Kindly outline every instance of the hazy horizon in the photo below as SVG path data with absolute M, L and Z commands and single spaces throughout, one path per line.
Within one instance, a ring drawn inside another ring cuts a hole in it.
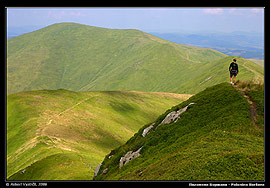
M 146 32 L 175 33 L 177 32 L 204 33 L 218 32 L 229 33 L 236 32 L 259 33 L 264 33 L 264 8 L 7 8 L 7 28 L 21 27 L 35 27 L 38 29 L 57 23 L 70 22 L 78 23 L 93 26 L 114 29 L 137 29 Z

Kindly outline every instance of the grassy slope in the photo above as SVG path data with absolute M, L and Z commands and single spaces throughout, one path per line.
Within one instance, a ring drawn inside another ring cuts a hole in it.
M 7 66 L 8 70 L 8 94 L 22 91 L 44 89 L 58 89 L 62 88 L 74 91 L 105 90 L 131 90 L 168 92 L 177 87 L 180 83 L 184 82 L 187 75 L 195 74 L 187 71 L 191 69 L 194 71 L 201 67 L 200 63 L 217 60 L 226 56 L 218 51 L 210 49 L 193 47 L 170 42 L 137 30 L 131 30 L 107 29 L 71 23 L 61 23 L 52 25 L 37 31 L 15 37 L 8 40 Z M 174 81 L 168 80 L 169 75 Z
M 240 81 L 248 80 L 252 80 L 259 83 L 264 83 L 264 69 L 262 66 L 258 65 L 251 61 L 240 57 L 235 57 L 229 56 L 219 60 L 211 62 L 205 63 L 199 67 L 194 67 L 190 72 L 195 74 L 187 73 L 186 77 L 188 80 L 184 82 L 180 83 L 178 87 L 171 91 L 176 93 L 181 92 L 185 93 L 189 92 L 190 93 L 197 93 L 203 90 L 208 87 L 221 83 L 225 81 L 229 82 L 230 78 L 229 70 L 229 66 L 233 58 L 236 58 L 239 69 L 239 73 L 236 78 L 236 80 L 242 80 Z
M 264 127 L 262 120 L 259 127 L 254 126 L 251 120 L 248 101 L 237 90 L 227 83 L 221 83 L 221 84 L 208 88 L 171 109 L 157 119 L 155 126 L 159 124 L 169 112 L 177 109 L 182 108 L 192 102 L 196 102 L 186 112 L 181 115 L 181 119 L 174 123 L 159 126 L 155 131 L 151 130 L 149 134 L 145 137 L 141 136 L 143 129 L 150 125 L 149 123 L 142 128 L 124 145 L 112 151 L 105 158 L 98 175 L 95 180 L 264 180 Z M 119 169 L 119 160 L 126 152 L 132 150 L 134 151 L 143 146 L 140 156 Z M 259 113 L 263 118 L 263 87 L 259 87 L 260 89 L 248 92 L 252 99 L 258 103 L 259 109 Z M 108 171 L 106 175 L 102 175 L 102 171 L 108 167 Z
M 186 99 L 188 95 L 126 91 L 96 92 L 75 92 L 61 89 L 59 90 L 51 90 L 29 91 L 8 95 L 7 102 L 7 176 L 9 179 L 42 180 L 55 180 L 59 179 L 72 180 L 78 179 L 85 180 L 93 179 L 94 170 L 108 152 L 114 148 L 124 143 L 144 124 L 155 119 L 161 113 L 167 108 L 180 102 Z
M 263 67 L 264 67 L 264 60 L 254 59 L 250 59 L 248 60 L 252 61 L 257 64 Z

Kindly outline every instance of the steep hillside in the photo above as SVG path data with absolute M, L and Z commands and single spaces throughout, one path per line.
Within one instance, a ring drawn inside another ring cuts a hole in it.
M 7 176 L 9 180 L 88 180 L 92 179 L 95 167 L 101 162 L 105 155 L 113 149 L 126 142 L 142 125 L 155 119 L 169 107 L 187 99 L 190 95 L 184 95 L 164 93 L 156 93 L 129 91 L 85 92 L 75 92 L 61 89 L 59 90 L 47 90 L 20 92 L 15 94 L 8 95 L 7 100 Z
M 62 88 L 74 91 L 107 90 L 128 90 L 151 91 L 169 92 L 176 88 L 185 81 L 192 80 L 194 73 L 202 67 L 203 63 L 220 59 L 227 56 L 219 52 L 211 49 L 194 47 L 173 43 L 143 32 L 138 30 L 128 29 L 129 30 L 109 29 L 95 27 L 72 23 L 59 23 L 33 32 L 9 39 L 7 45 L 8 94 L 10 94 L 22 91 L 45 89 L 58 89 Z M 180 89 L 178 93 L 183 93 Z
M 181 91 L 183 93 L 197 93 L 203 90 L 208 87 L 221 83 L 225 81 L 229 82 L 230 78 L 229 70 L 229 66 L 233 58 L 236 58 L 239 69 L 239 73 L 236 78 L 236 80 L 246 81 L 251 80 L 257 83 L 264 83 L 264 69 L 261 65 L 256 64 L 252 61 L 239 57 L 229 56 L 216 61 L 208 62 L 203 64 L 195 70 L 191 70 L 187 73 L 186 78 L 187 78 L 185 82 L 181 82 L 178 87 L 177 87 L 171 91 L 177 93 Z
M 205 90 L 193 96 L 186 101 L 172 108 L 155 120 L 141 128 L 134 136 L 123 145 L 111 151 L 105 158 L 101 165 L 96 170 L 97 175 L 93 180 L 264 180 L 264 87 L 254 84 L 251 88 L 249 83 L 239 83 L 239 89 L 235 88 L 227 83 L 222 83 L 206 89 Z

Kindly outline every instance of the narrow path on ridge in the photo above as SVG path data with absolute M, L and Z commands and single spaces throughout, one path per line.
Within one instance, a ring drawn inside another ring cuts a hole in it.
M 48 119 L 48 121 L 45 126 L 40 126 L 40 127 L 37 131 L 37 136 L 33 139 L 36 140 L 36 138 L 40 136 L 45 135 L 43 132 L 44 132 L 46 128 L 47 129 L 50 124 L 51 126 L 52 121 L 54 121 L 60 117 L 60 115 L 61 115 L 71 110 L 82 103 L 89 99 L 89 97 L 82 100 L 75 104 L 63 111 L 58 114 L 54 114 L 53 116 Z M 58 141 L 58 146 L 62 149 L 71 151 L 73 150 L 69 147 L 59 142 Z M 56 143 L 55 142 L 52 138 L 51 140 L 52 137 L 47 135 L 49 139 L 50 139 L 52 143 Z M 57 139 L 59 138 L 55 137 L 53 138 Z
M 89 99 L 89 97 L 85 99 L 81 101 L 80 101 L 74 105 L 60 113 L 57 115 L 59 116 L 64 113 L 74 108 L 85 101 Z
M 56 115 L 58 116 L 62 115 L 62 114 L 67 112 L 74 108 L 85 101 L 89 99 L 89 97 L 85 99 L 81 101 L 80 101 L 74 105 L 67 109 L 63 111 Z M 52 120 L 51 118 L 48 123 L 47 124 L 47 125 L 51 124 Z
M 257 108 L 256 104 L 248 95 L 246 91 L 240 88 L 239 89 L 236 85 L 235 89 L 239 91 L 247 100 L 250 105 L 250 114 L 253 125 L 258 128 L 258 126 L 256 122 L 257 112 Z

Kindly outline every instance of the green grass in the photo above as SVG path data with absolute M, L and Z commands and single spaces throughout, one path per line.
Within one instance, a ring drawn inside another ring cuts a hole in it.
M 16 180 L 88 180 L 92 178 L 91 163 L 88 161 L 92 159 L 84 157 L 86 156 L 81 156 L 75 153 L 57 153 L 44 158 L 36 162 L 26 169 L 25 173 L 18 173 L 14 175 L 11 179 Z
M 94 180 L 199 180 L 264 180 L 264 129 L 259 129 L 252 123 L 249 111 L 249 103 L 240 92 L 228 83 L 223 83 L 210 87 L 188 99 L 188 100 L 172 108 L 155 120 L 155 127 L 160 123 L 169 112 L 182 108 L 192 102 L 196 103 L 183 113 L 177 122 L 166 125 L 161 125 L 153 131 L 153 128 L 145 138 L 141 136 L 143 129 L 150 125 L 149 123 L 142 128 L 125 144 L 111 151 L 105 158 L 98 175 Z M 143 146 L 141 156 L 133 160 L 119 170 L 119 160 L 128 151 L 134 151 Z M 102 171 L 108 167 L 108 173 L 102 176 Z M 260 101 L 263 101 L 263 95 L 256 95 Z M 259 102 L 261 106 L 264 102 Z
M 95 168 L 111 150 L 123 144 L 131 137 L 129 143 L 111 152 L 118 154 L 109 162 L 105 160 L 107 165 L 113 166 L 106 176 L 97 179 L 190 179 L 206 179 L 210 173 L 212 179 L 220 179 L 224 175 L 216 171 L 211 174 L 213 166 L 209 164 L 212 160 L 222 164 L 220 168 L 223 172 L 240 179 L 248 179 L 248 175 L 242 174 L 234 175 L 226 164 L 228 159 L 243 159 L 242 165 L 249 165 L 248 158 L 252 161 L 257 161 L 251 168 L 252 173 L 258 170 L 258 180 L 262 177 L 261 163 L 262 155 L 262 139 L 264 123 L 263 114 L 263 90 L 249 89 L 248 94 L 256 102 L 258 109 L 257 121 L 259 128 L 251 127 L 247 101 L 229 85 L 222 82 L 229 81 L 228 67 L 234 57 L 225 55 L 212 49 L 193 47 L 170 42 L 137 30 L 122 30 L 101 28 L 72 23 L 61 23 L 49 26 L 40 30 L 9 39 L 7 43 L 7 81 L 8 95 L 7 108 L 8 130 L 8 140 L 7 154 L 8 168 L 7 175 L 9 179 L 84 179 L 92 176 Z M 200 93 L 192 98 L 197 104 L 176 123 L 177 129 L 169 125 L 165 125 L 157 129 L 156 133 L 144 139 L 139 136 L 143 130 L 142 125 L 148 126 L 155 120 L 159 122 L 171 111 L 184 106 L 187 102 L 174 107 L 158 118 L 160 113 L 185 99 L 173 94 L 126 91 L 122 90 L 152 91 L 180 93 Z M 241 57 L 237 57 L 240 72 L 236 80 L 253 80 L 257 83 L 263 83 L 264 75 L 263 67 Z M 141 144 L 146 144 L 142 151 L 142 157 L 130 163 L 139 164 L 130 170 L 126 166 L 120 172 L 116 165 L 119 161 L 119 157 L 131 149 L 138 148 Z M 56 157 L 66 157 L 66 161 L 75 161 L 73 168 L 84 168 L 77 174 L 72 174 L 66 165 L 62 165 L 66 171 L 66 175 L 58 177 L 64 170 L 50 168 L 58 163 Z M 231 145 L 232 140 L 242 139 L 245 135 L 249 144 L 254 139 L 254 146 L 248 145 L 241 148 L 239 144 Z M 164 166 L 174 166 L 166 160 L 175 157 L 182 165 L 176 165 L 178 172 Z M 186 158 L 201 162 L 209 155 L 204 166 L 195 166 L 199 163 L 192 163 Z M 206 149 L 194 156 L 196 143 Z M 229 153 L 224 149 L 217 147 L 220 143 L 236 153 Z M 158 152 L 167 147 L 167 151 L 176 151 L 168 155 Z M 218 135 L 225 134 L 228 130 L 230 134 L 220 141 Z M 45 174 L 47 162 L 52 175 Z M 216 154 L 211 155 L 208 151 L 216 147 Z M 247 147 L 256 148 L 249 155 Z M 206 88 L 221 83 L 222 84 L 201 92 Z M 97 91 L 95 92 L 72 92 L 74 91 Z M 236 98 L 236 103 L 232 103 L 232 98 Z M 184 175 L 179 172 L 186 172 L 190 175 Z M 188 153 L 181 153 L 184 148 Z M 159 167 L 161 160 L 164 167 Z M 144 170 L 151 173 L 140 173 Z M 200 168 L 205 169 L 201 174 Z M 40 167 L 40 171 L 33 173 Z M 140 132 L 132 137 L 138 130 Z M 208 138 L 213 140 L 210 144 Z M 230 179 L 229 175 L 224 178 Z
M 264 127 L 264 84 L 260 83 L 257 83 L 251 80 L 252 81 L 239 81 L 237 84 L 237 88 L 238 88 L 242 91 L 243 91 L 249 96 L 251 101 L 256 105 L 256 110 L 257 116 L 255 117 L 255 121 L 258 127 L 258 128 L 263 129 Z
M 184 93 L 196 93 L 210 86 L 229 80 L 229 75 L 228 68 L 234 57 L 223 54 L 215 50 L 207 48 L 201 48 L 178 44 L 164 40 L 144 32 L 130 29 L 126 30 L 99 28 L 80 24 L 70 23 L 62 23 L 49 26 L 40 30 L 9 39 L 7 43 L 7 67 L 8 93 L 10 94 L 22 91 L 46 89 L 58 89 L 62 88 L 74 91 L 91 91 L 126 90 L 167 92 Z M 241 80 L 250 79 L 263 80 L 263 67 L 243 58 L 236 57 L 238 60 L 240 73 L 237 78 Z
M 101 28 L 72 23 L 61 23 L 49 26 L 40 30 L 9 39 L 7 43 L 7 58 L 8 92 L 10 94 L 22 91 L 45 89 L 58 89 L 62 88 L 74 91 L 121 90 L 129 90 L 150 91 L 169 92 L 181 83 L 186 76 L 185 72 L 191 68 L 205 62 L 217 60 L 227 55 L 211 49 L 193 47 L 170 42 L 141 31 L 129 29 L 128 30 L 110 29 Z M 167 79 L 168 76 L 173 77 L 174 82 Z
M 264 67 L 264 60 L 254 59 L 250 59 L 248 60 L 252 61 L 257 64 L 263 67 Z
M 158 93 L 127 91 L 89 92 L 76 92 L 60 89 L 58 90 L 43 90 L 22 92 L 13 94 L 7 96 L 7 178 L 10 180 L 61 180 L 88 180 L 92 179 L 96 166 L 100 163 L 106 154 L 114 148 L 123 144 L 147 122 L 152 121 L 169 107 L 187 99 L 191 95 L 185 95 Z
M 186 81 L 179 84 L 179 86 L 174 89 L 173 92 L 178 92 L 183 91 L 183 93 L 197 93 L 203 90 L 208 87 L 224 82 L 230 82 L 229 65 L 233 58 L 237 59 L 239 69 L 239 73 L 236 78 L 236 80 L 246 81 L 251 80 L 258 83 L 264 83 L 264 68 L 246 59 L 239 57 L 228 56 L 219 60 L 201 64 L 197 67 L 194 66 L 186 75 Z

